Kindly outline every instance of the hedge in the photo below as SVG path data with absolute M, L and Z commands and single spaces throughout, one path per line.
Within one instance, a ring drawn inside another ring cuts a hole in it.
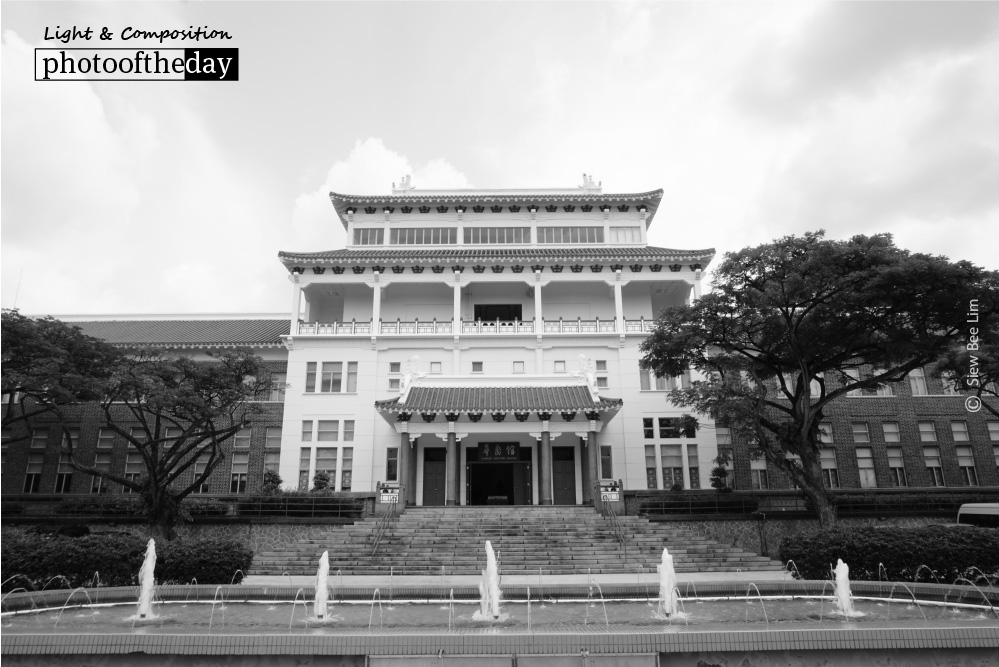
M 930 526 L 919 528 L 865 526 L 856 528 L 838 527 L 785 537 L 779 547 L 779 557 L 784 562 L 793 561 L 797 571 L 804 579 L 826 579 L 830 577 L 830 569 L 840 558 L 849 566 L 851 580 L 876 581 L 880 579 L 909 582 L 916 581 L 950 583 L 961 577 L 974 581 L 980 574 L 971 568 L 976 568 L 989 577 L 999 576 L 999 530 L 986 528 Z
M 10 531 L 5 533 L 0 549 L 5 582 L 3 592 L 19 588 L 34 590 L 83 586 L 124 586 L 137 585 L 138 572 L 145 554 L 148 539 L 127 533 L 93 534 L 77 538 Z M 246 571 L 252 560 L 252 551 L 240 542 L 223 538 L 183 539 L 157 543 L 156 581 L 160 584 L 189 584 L 195 578 L 199 584 L 229 584 L 236 573 L 235 583 L 243 577 L 236 571 Z

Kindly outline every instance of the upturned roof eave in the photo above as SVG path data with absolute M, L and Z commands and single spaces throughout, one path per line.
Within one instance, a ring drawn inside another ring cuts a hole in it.
M 645 226 L 650 226 L 665 191 L 661 189 L 640 193 L 614 193 L 600 194 L 581 191 L 577 193 L 554 193 L 542 191 L 534 193 L 530 191 L 498 191 L 494 194 L 463 194 L 459 191 L 446 194 L 355 195 L 332 192 L 328 195 L 345 230 L 349 226 L 345 211 L 350 205 L 363 206 L 448 203 L 481 204 L 511 203 L 518 204 L 535 202 L 540 204 L 555 202 L 561 203 L 584 202 L 616 204 L 629 203 L 644 203 L 649 208 Z

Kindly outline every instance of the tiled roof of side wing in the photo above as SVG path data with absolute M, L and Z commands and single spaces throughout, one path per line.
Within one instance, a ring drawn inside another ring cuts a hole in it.
M 596 403 L 592 400 L 589 390 L 582 386 L 558 386 L 552 387 L 535 386 L 531 387 L 414 387 L 410 390 L 405 404 L 400 404 L 400 397 L 375 402 L 376 409 L 389 412 L 430 411 L 473 411 L 496 412 L 531 411 L 602 410 L 618 408 L 622 405 L 621 399 L 601 398 Z
M 276 345 L 281 343 L 280 337 L 290 333 L 290 320 L 261 319 L 257 320 L 135 320 L 70 322 L 82 329 L 85 334 L 105 340 L 111 344 L 160 346 L 189 345 L 221 345 L 225 346 L 246 345 Z
M 671 249 L 652 246 L 636 247 L 567 247 L 500 249 L 496 248 L 466 249 L 433 248 L 427 249 L 372 249 L 360 250 L 342 249 L 309 253 L 279 252 L 279 259 L 285 262 L 321 262 L 435 260 L 479 259 L 488 260 L 528 261 L 534 259 L 627 259 L 634 258 L 641 259 L 684 260 L 711 258 L 715 253 L 714 249 L 688 250 Z

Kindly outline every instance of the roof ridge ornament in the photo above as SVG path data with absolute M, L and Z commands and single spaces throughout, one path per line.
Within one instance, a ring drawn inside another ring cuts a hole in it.
M 406 194 L 415 189 L 411 182 L 411 175 L 404 175 L 401 179 L 398 188 L 395 182 L 392 183 L 392 195 Z
M 577 187 L 583 190 L 585 194 L 602 194 L 602 181 L 598 183 L 594 181 L 592 175 L 588 175 L 584 172 L 582 175 L 583 181 L 582 185 L 578 186 Z

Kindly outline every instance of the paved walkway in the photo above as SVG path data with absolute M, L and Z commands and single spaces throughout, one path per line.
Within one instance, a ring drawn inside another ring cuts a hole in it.
M 363 575 L 349 575 L 339 576 L 331 571 L 329 580 L 332 585 L 337 586 L 378 588 L 387 586 L 428 585 L 475 586 L 482 580 L 480 575 L 432 576 L 428 575 L 398 575 L 390 577 L 386 575 L 367 576 Z M 592 581 L 601 585 L 612 584 L 640 584 L 658 585 L 659 580 L 657 572 L 624 574 L 562 575 L 514 574 L 501 576 L 501 585 L 552 585 L 569 584 L 585 585 Z M 785 571 L 747 571 L 733 572 L 677 573 L 677 584 L 709 582 L 753 582 L 792 581 L 793 577 Z M 290 576 L 252 575 L 244 578 L 242 584 L 253 586 L 312 586 L 315 582 L 315 576 Z

